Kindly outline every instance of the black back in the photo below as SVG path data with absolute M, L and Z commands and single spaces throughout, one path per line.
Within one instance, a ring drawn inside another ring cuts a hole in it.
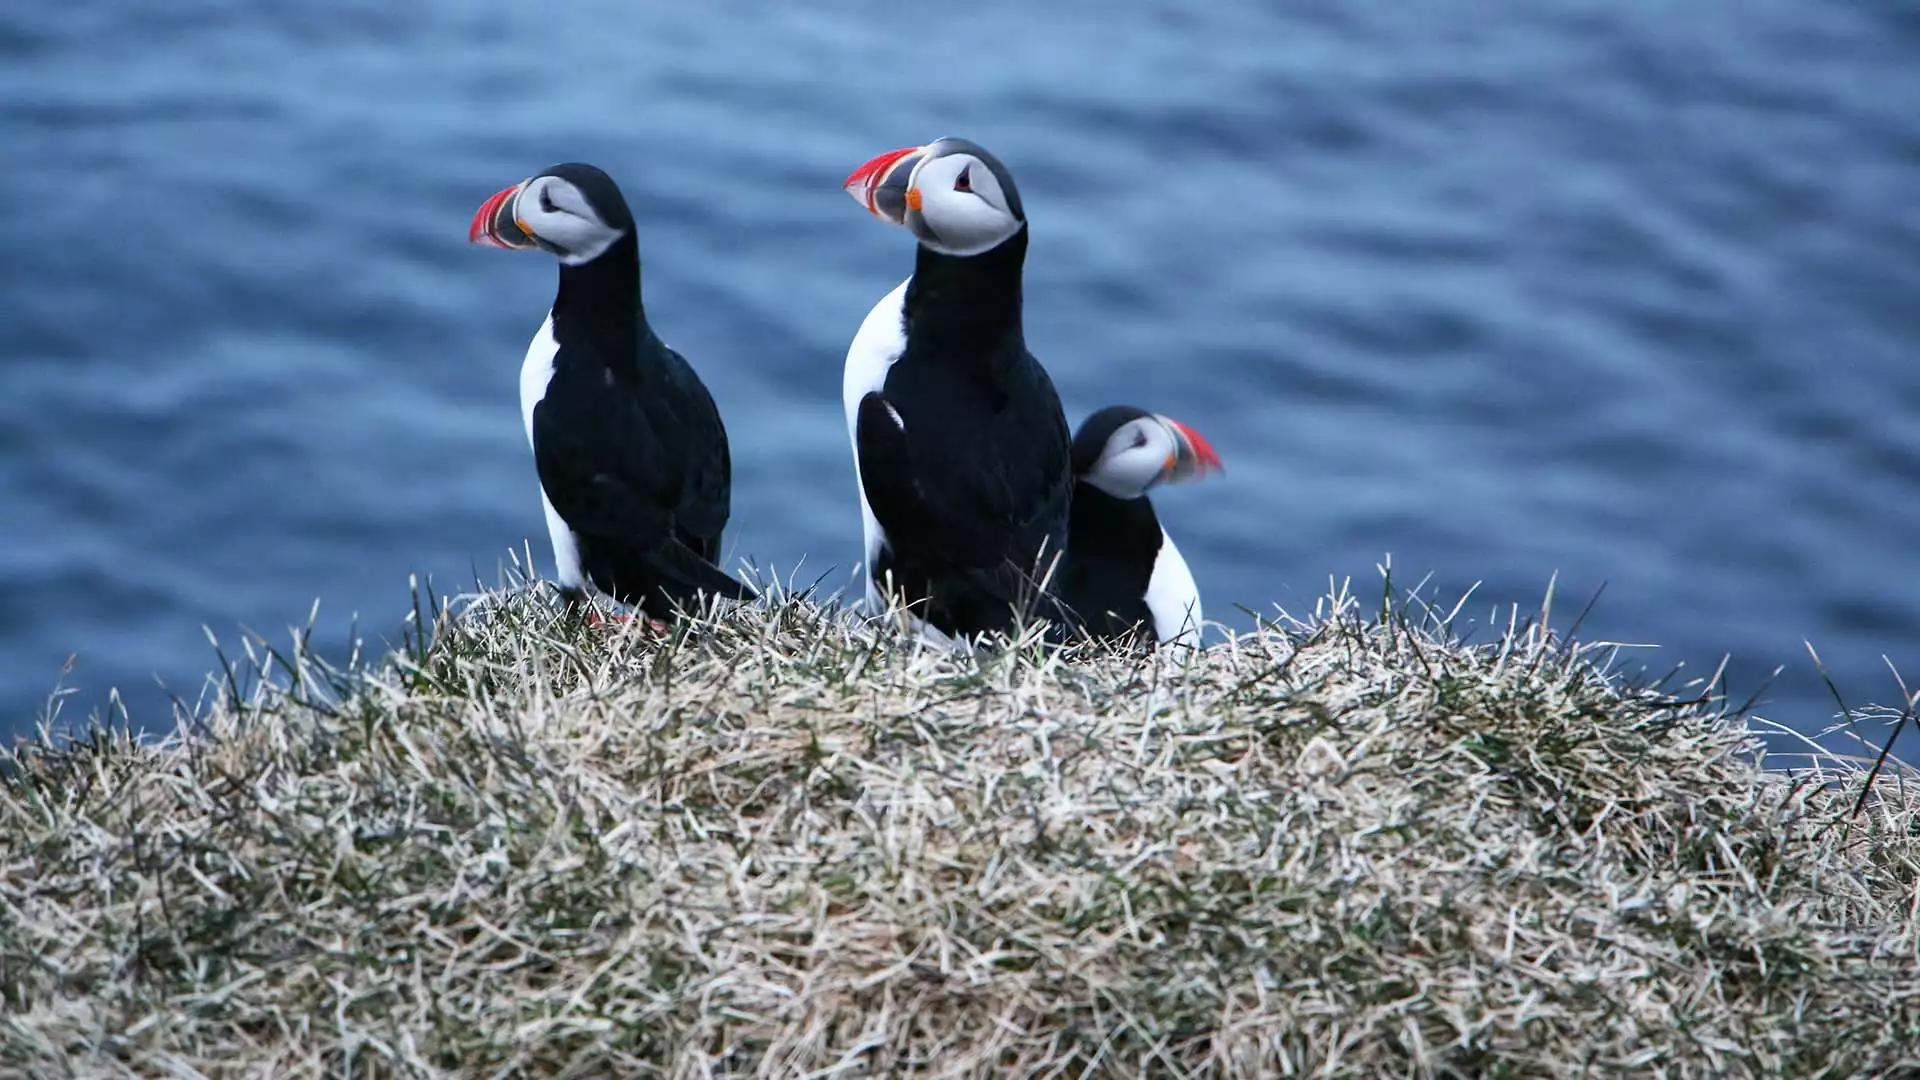
M 576 536 L 583 572 L 596 587 L 623 603 L 640 605 L 653 617 L 666 617 L 675 603 L 689 603 L 698 589 L 737 600 L 753 594 L 715 565 L 730 507 L 730 458 L 725 430 L 709 392 L 691 367 L 652 332 L 641 303 L 637 245 L 625 204 L 604 174 L 564 172 L 591 167 L 561 166 L 549 171 L 575 182 L 608 224 L 625 223 L 628 232 L 597 258 L 581 266 L 562 265 L 553 314 L 553 334 L 559 346 L 545 396 L 533 409 L 533 446 L 540 482 L 551 503 Z
M 1025 227 L 989 252 L 969 257 L 948 256 L 920 246 L 903 307 L 906 348 L 888 372 L 882 391 L 867 395 L 855 423 L 863 489 L 887 540 L 870 571 L 879 583 L 889 575 L 916 615 L 948 634 L 1011 630 L 1017 613 L 1063 618 L 1053 599 L 1040 591 L 1037 578 L 1064 549 L 1072 490 L 1067 426 L 1056 390 L 1045 370 L 1026 348 L 1021 322 L 1021 275 L 1028 234 Z
M 1120 499 L 1082 480 L 1074 488 L 1067 553 L 1061 565 L 1059 593 L 1087 634 L 1113 641 L 1137 635 L 1142 642 L 1154 641 L 1153 617 L 1144 599 L 1165 536 L 1148 498 Z

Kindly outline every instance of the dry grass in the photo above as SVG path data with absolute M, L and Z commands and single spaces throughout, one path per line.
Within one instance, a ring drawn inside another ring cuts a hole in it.
M 651 640 L 584 629 L 521 593 L 439 628 L 431 648 L 340 673 L 304 655 L 263 660 L 296 673 L 219 705 L 198 732 L 143 746 L 104 734 L 65 748 L 25 745 L 0 789 L 0 1073 L 41 1076 L 1738 1076 L 1869 1076 L 1920 1068 L 1920 789 L 1905 766 L 1883 774 L 1857 817 L 1864 768 L 1829 756 L 1793 776 L 1756 768 L 1746 726 L 1710 702 L 1686 704 L 1602 674 L 1603 649 L 1568 649 L 1521 625 L 1486 646 L 1459 643 L 1436 618 L 1401 611 L 1364 619 L 1349 599 L 1178 662 L 1052 655 L 1033 645 L 966 657 L 940 654 L 800 600 L 740 611 Z

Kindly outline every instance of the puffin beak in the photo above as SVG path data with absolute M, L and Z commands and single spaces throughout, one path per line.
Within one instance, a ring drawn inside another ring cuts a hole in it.
M 517 215 L 518 196 L 528 183 L 524 181 L 493 195 L 481 205 L 472 220 L 469 233 L 470 243 L 513 249 L 524 249 L 536 246 L 533 237 L 519 223 Z
M 1205 438 L 1192 428 L 1169 417 L 1156 414 L 1157 418 L 1174 437 L 1176 452 L 1168 457 L 1161 475 L 1162 481 L 1175 482 L 1196 479 L 1211 472 L 1225 471 L 1221 459 Z
M 855 170 L 842 185 L 845 191 L 870 212 L 896 225 L 904 224 L 909 203 L 917 201 L 916 193 L 908 191 L 907 186 L 915 165 L 929 147 L 920 146 L 899 149 L 878 155 Z

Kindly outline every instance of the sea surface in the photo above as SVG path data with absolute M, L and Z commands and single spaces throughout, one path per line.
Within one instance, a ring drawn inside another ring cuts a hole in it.
M 166 728 L 170 693 L 194 701 L 215 658 L 203 626 L 233 653 L 245 628 L 283 642 L 319 600 L 315 642 L 337 652 L 357 625 L 372 647 L 401 629 L 413 574 L 446 592 L 497 579 L 509 551 L 529 546 L 542 573 L 552 566 L 515 394 L 521 354 L 550 303 L 556 269 L 546 256 L 468 246 L 467 223 L 482 199 L 555 161 L 590 160 L 620 180 L 640 220 L 647 302 L 656 328 L 703 372 L 733 433 L 733 555 L 805 581 L 845 582 L 859 551 L 858 512 L 839 393 L 843 351 L 870 305 L 909 272 L 912 239 L 861 212 L 839 185 L 876 152 L 961 134 L 993 149 L 1015 173 L 1031 222 L 1026 329 L 1075 420 L 1114 401 L 1165 411 L 1205 433 L 1227 462 L 1225 476 L 1160 492 L 1155 503 L 1195 570 L 1211 617 L 1244 629 L 1257 613 L 1307 612 L 1332 581 L 1377 598 L 1387 559 L 1397 585 L 1468 600 L 1462 623 L 1537 611 L 1551 579 L 1562 630 L 1599 593 L 1579 636 L 1634 644 L 1620 664 L 1705 678 L 1726 658 L 1725 689 L 1771 720 L 1813 733 L 1836 713 L 1809 642 L 1850 704 L 1901 699 L 1889 662 L 1920 685 L 1920 13 L 1885 0 L 1548 0 L 1495 7 L 1476 0 L 957 5 L 307 0 L 97 0 L 0 7 L 0 732 L 103 716 L 115 686 L 134 726 Z

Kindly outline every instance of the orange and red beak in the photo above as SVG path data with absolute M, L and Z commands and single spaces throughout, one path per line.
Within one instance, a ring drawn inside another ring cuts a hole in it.
M 917 199 L 908 186 L 915 166 L 929 147 L 917 146 L 889 151 L 872 158 L 849 175 L 843 185 L 844 190 L 870 212 L 896 225 L 904 225 L 907 211 Z
M 1162 481 L 1176 482 L 1199 478 L 1211 472 L 1225 471 L 1223 464 L 1217 453 L 1203 436 L 1191 427 L 1163 415 L 1157 415 L 1157 419 L 1173 434 L 1176 445 L 1176 452 L 1169 457 L 1162 474 Z
M 524 181 L 490 196 L 479 208 L 472 220 L 469 233 L 470 243 L 513 249 L 525 249 L 537 246 L 534 239 L 518 220 L 517 211 L 518 194 L 527 186 Z

